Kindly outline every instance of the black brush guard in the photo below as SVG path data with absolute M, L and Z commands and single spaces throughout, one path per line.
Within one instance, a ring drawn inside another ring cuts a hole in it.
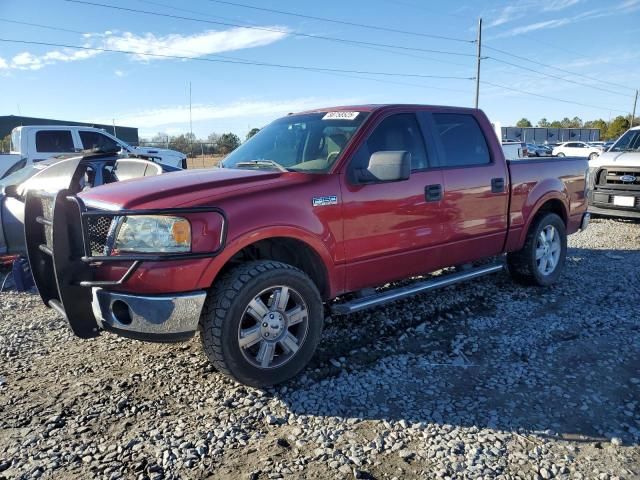
M 72 191 L 62 190 L 58 192 L 28 191 L 25 203 L 25 232 L 27 252 L 35 283 L 43 302 L 66 319 L 74 334 L 82 338 L 98 337 L 100 329 L 92 310 L 92 287 L 105 287 L 119 285 L 125 282 L 144 261 L 163 261 L 213 257 L 219 254 L 225 246 L 227 227 L 227 219 L 224 211 L 216 207 L 175 208 L 158 210 L 90 210 Z M 198 212 L 217 213 L 222 217 L 222 228 L 220 246 L 213 252 L 195 253 L 109 255 L 105 252 L 96 251 L 96 242 L 93 219 L 104 218 L 112 220 L 116 217 L 139 215 L 178 215 Z M 104 262 L 126 262 L 131 265 L 120 279 L 112 281 L 94 281 L 95 265 Z

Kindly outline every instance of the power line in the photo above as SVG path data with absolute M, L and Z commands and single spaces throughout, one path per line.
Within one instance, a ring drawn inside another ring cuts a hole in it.
M 379 83 L 386 83 L 400 85 L 429 88 L 464 93 L 462 90 L 431 86 L 419 85 L 417 84 L 385 81 L 381 79 L 375 79 L 368 77 L 361 77 L 334 73 L 333 75 L 366 80 L 375 81 Z M 428 59 L 437 62 L 459 66 L 466 67 L 466 65 L 441 59 L 414 54 L 407 52 L 395 52 L 381 48 L 373 47 L 363 47 L 364 48 L 389 53 L 396 55 L 401 55 L 421 59 Z M 0 18 L 0 22 L 5 22 L 14 23 L 58 31 L 80 34 L 84 34 L 84 32 L 49 25 L 29 23 Z M 236 60 L 243 62 L 251 62 L 252 60 L 240 57 L 217 54 L 212 54 L 202 55 L 197 51 L 181 49 L 180 52 L 188 54 L 192 54 L 207 57 L 215 57 Z M 148 3 L 171 8 L 169 6 L 155 2 L 140 0 Z
M 81 50 L 144 56 L 160 58 L 199 61 L 219 63 L 259 66 L 277 68 L 324 72 L 348 73 L 397 77 L 404 77 L 459 80 L 473 80 L 473 77 L 444 76 L 436 75 L 430 75 L 411 73 L 383 72 L 341 69 L 322 67 L 316 67 L 249 61 L 242 60 L 216 59 L 204 57 L 194 57 L 175 55 L 150 53 L 100 47 L 93 47 L 45 42 L 0 38 L 0 42 L 22 44 L 36 45 Z
M 593 105 L 549 96 L 514 88 L 503 85 L 497 84 L 487 81 L 481 81 L 481 83 L 495 87 L 519 93 L 523 94 L 556 101 L 564 103 L 573 104 L 577 105 L 591 108 L 600 109 L 604 111 L 612 111 L 624 113 L 628 113 L 626 111 L 614 109 L 606 107 Z
M 515 58 L 535 64 L 541 66 L 557 70 L 562 72 L 594 81 L 614 86 L 631 90 L 636 90 L 628 86 L 608 81 L 582 74 L 563 69 L 559 67 L 544 63 L 534 60 L 518 55 L 493 47 L 486 45 L 485 44 L 484 48 Z
M 124 11 L 132 13 L 139 13 L 149 15 L 203 23 L 250 29 L 273 32 L 302 37 L 358 45 L 364 45 L 430 53 L 470 57 L 474 56 L 473 54 L 421 48 L 390 44 L 385 44 L 347 39 L 342 38 L 311 34 L 301 32 L 282 30 L 272 28 L 225 22 L 202 19 L 136 9 L 82 0 L 62 0 L 67 2 Z
M 406 52 L 399 52 L 377 47 L 360 46 L 363 48 L 386 53 L 391 53 L 395 55 L 400 55 L 420 59 L 425 59 L 441 63 L 464 67 L 467 67 L 467 65 L 442 59 Z M 46 29 L 57 31 L 79 34 L 83 35 L 87 32 L 83 32 L 49 25 L 30 23 L 7 19 L 0 18 L 0 22 L 4 22 L 13 23 Z M 190 50 L 181 49 L 180 52 L 206 57 L 215 57 L 224 58 L 246 62 L 252 61 L 245 58 L 218 54 L 211 54 L 201 55 L 201 52 Z M 169 8 L 173 8 L 173 7 L 155 2 L 151 2 L 146 0 L 138 0 L 148 3 Z M 367 77 L 360 77 L 365 79 Z
M 436 15 L 453 17 L 468 20 L 469 16 L 457 14 L 435 10 L 431 8 L 426 8 L 422 5 L 418 5 L 413 3 L 396 0 L 386 0 L 390 3 L 394 3 L 400 5 L 406 6 L 422 10 L 427 11 Z
M 0 22 L 3 22 L 15 24 L 27 26 L 36 27 L 53 30 L 65 32 L 69 33 L 73 33 L 82 35 L 86 33 L 86 32 L 63 28 L 40 24 L 26 22 L 8 19 L 0 19 Z
M 414 53 L 403 51 L 392 50 L 378 47 L 363 45 L 359 45 L 360 48 L 383 52 L 387 53 L 425 60 L 429 60 L 440 63 L 454 65 L 466 68 L 468 68 L 468 65 L 461 63 L 429 56 L 419 53 Z M 149 0 L 137 0 L 140 2 L 156 6 L 158 6 L 174 10 L 192 13 L 212 18 L 217 18 L 226 20 L 230 19 L 219 16 L 213 16 L 203 12 L 179 7 Z M 253 22 L 249 22 L 245 20 L 245 22 L 253 25 L 257 25 Z
M 625 97 L 631 97 L 628 95 L 624 94 L 589 84 L 580 82 L 563 77 L 543 72 L 530 68 L 510 62 L 504 60 L 489 56 L 484 58 L 491 60 L 514 67 L 548 77 L 589 88 Z
M 453 92 L 460 93 L 467 93 L 466 91 L 459 89 L 420 84 L 368 77 L 342 73 L 332 72 L 318 72 L 329 75 L 370 81 L 384 84 L 408 86 L 427 89 Z M 4 22 L 15 23 L 47 29 L 66 32 L 84 34 L 83 32 L 47 25 L 29 23 L 0 18 L 0 21 Z M 218 54 L 209 54 L 205 57 L 216 57 L 235 60 L 242 62 L 248 62 L 252 61 L 239 57 L 222 55 Z M 404 52 L 392 52 L 395 54 L 401 54 L 416 58 L 425 58 L 420 56 Z M 465 66 L 465 65 L 438 59 L 432 58 L 432 60 L 455 65 Z M 198 54 L 199 52 L 184 50 L 179 51 L 194 54 Z M 374 47 L 369 48 L 385 52 L 390 51 Z M 156 3 L 157 5 L 166 6 L 155 2 L 145 2 L 146 3 Z
M 431 38 L 445 40 L 467 43 L 473 43 L 476 41 L 466 39 L 439 35 L 423 33 L 397 29 L 375 25 L 365 24 L 335 19 L 304 14 L 250 5 L 223 0 L 208 0 L 213 3 L 229 5 L 249 9 L 308 19 L 344 25 L 370 29 L 375 30 Z

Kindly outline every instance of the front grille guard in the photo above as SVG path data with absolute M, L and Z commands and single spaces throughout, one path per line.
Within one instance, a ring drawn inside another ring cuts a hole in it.
M 76 335 L 83 338 L 91 338 L 99 335 L 99 329 L 91 308 L 92 294 L 89 287 L 99 287 L 119 285 L 125 282 L 144 261 L 158 262 L 185 259 L 211 258 L 217 256 L 225 247 L 228 221 L 224 211 L 217 207 L 201 207 L 143 210 L 121 210 L 115 211 L 89 210 L 81 199 L 68 190 L 57 192 L 28 191 L 25 201 L 25 234 L 29 261 L 35 282 L 43 302 L 65 318 Z M 218 213 L 222 219 L 220 245 L 215 251 L 196 253 L 141 254 L 125 255 L 96 255 L 92 247 L 90 232 L 91 219 L 101 216 L 111 218 L 136 215 L 174 215 L 205 212 Z M 92 264 L 98 262 L 132 262 L 121 279 L 104 281 L 94 279 Z

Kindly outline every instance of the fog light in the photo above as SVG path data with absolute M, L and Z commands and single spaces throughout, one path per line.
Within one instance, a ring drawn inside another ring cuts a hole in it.
M 113 316 L 118 322 L 122 324 L 127 325 L 131 324 L 132 320 L 130 312 L 128 305 L 124 302 L 120 300 L 116 300 L 111 304 L 111 309 Z

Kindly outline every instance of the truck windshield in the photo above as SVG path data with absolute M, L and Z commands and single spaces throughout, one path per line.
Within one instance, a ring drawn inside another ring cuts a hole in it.
M 222 163 L 223 168 L 259 168 L 282 169 L 318 173 L 326 173 L 339 157 L 352 137 L 368 116 L 368 112 L 344 112 L 326 112 L 296 115 L 292 115 L 279 119 L 268 125 L 230 154 Z
M 617 142 L 608 150 L 612 152 L 635 151 L 640 151 L 640 130 L 629 130 L 619 138 Z

